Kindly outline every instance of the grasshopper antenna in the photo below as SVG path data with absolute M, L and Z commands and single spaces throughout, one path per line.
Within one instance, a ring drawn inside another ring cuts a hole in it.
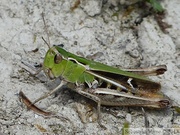
M 42 39 L 45 43 L 45 45 L 46 43 L 49 48 L 50 50 L 50 46 L 44 38 L 43 36 Z
M 44 24 L 45 27 L 45 31 L 47 35 L 48 43 L 42 36 L 43 41 L 46 43 L 50 50 L 50 41 L 48 32 L 47 27 L 44 16 L 44 13 L 42 13 L 42 17 Z

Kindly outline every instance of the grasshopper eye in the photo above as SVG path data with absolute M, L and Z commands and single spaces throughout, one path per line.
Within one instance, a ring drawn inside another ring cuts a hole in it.
M 54 62 L 57 64 L 59 64 L 62 60 L 62 56 L 60 54 L 56 54 L 54 58 Z

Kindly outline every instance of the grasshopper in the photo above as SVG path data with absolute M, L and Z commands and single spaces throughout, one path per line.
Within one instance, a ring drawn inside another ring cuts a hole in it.
M 44 59 L 43 68 L 42 66 L 44 72 L 50 79 L 54 79 L 59 77 L 63 78 L 62 79 L 61 83 L 54 89 L 45 95 L 34 101 L 33 104 L 41 100 L 50 95 L 59 89 L 59 88 L 68 83 L 73 83 L 77 85 L 73 90 L 80 94 L 97 102 L 98 118 L 100 124 L 100 109 L 101 105 L 110 106 L 137 106 L 144 107 L 161 108 L 165 108 L 170 106 L 170 100 L 166 97 L 159 91 L 162 86 L 158 83 L 153 81 L 140 74 L 149 75 L 154 75 L 154 74 L 158 75 L 164 73 L 166 70 L 166 66 L 164 65 L 149 68 L 145 69 L 125 69 L 123 70 L 113 67 L 81 57 L 71 53 L 58 46 L 53 46 L 48 50 Z
M 100 125 L 102 125 L 100 121 L 101 116 L 100 109 L 101 105 L 108 106 L 137 106 L 141 107 L 162 108 L 168 108 L 171 104 L 169 98 L 165 96 L 160 92 L 161 86 L 160 84 L 151 80 L 146 77 L 148 75 L 156 75 L 163 74 L 167 69 L 165 65 L 158 66 L 144 69 L 121 69 L 113 67 L 81 57 L 77 55 L 71 53 L 65 50 L 61 46 L 56 46 L 50 47 L 50 44 L 46 43 L 49 45 L 49 49 L 46 54 L 44 60 L 42 68 L 45 74 L 51 79 L 53 79 L 61 77 L 62 79 L 61 83 L 57 87 L 38 99 L 31 104 L 34 104 L 50 95 L 56 91 L 64 85 L 71 83 L 76 84 L 76 86 L 73 90 L 81 95 L 93 100 L 97 103 L 98 117 L 98 121 Z

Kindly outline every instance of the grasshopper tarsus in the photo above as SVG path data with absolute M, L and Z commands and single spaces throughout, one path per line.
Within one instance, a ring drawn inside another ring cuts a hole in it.
M 107 129 L 101 122 L 100 120 L 100 122 L 98 121 L 99 126 L 103 129 L 106 130 Z

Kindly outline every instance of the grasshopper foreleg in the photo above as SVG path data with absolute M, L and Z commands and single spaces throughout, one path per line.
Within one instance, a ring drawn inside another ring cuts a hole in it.
M 42 64 L 38 64 L 40 66 L 37 66 L 37 63 L 35 66 L 33 66 L 26 61 L 22 60 L 21 61 L 22 65 L 21 63 L 22 68 L 23 68 L 27 71 L 33 76 L 35 76 L 39 74 L 42 70 L 42 67 L 40 65 Z M 40 67 L 40 69 L 36 70 L 35 67 Z
M 55 88 L 42 96 L 34 101 L 32 104 L 34 104 L 47 97 L 51 95 L 57 91 L 58 89 L 62 87 L 62 86 L 67 84 L 67 82 L 62 80 L 60 84 Z

